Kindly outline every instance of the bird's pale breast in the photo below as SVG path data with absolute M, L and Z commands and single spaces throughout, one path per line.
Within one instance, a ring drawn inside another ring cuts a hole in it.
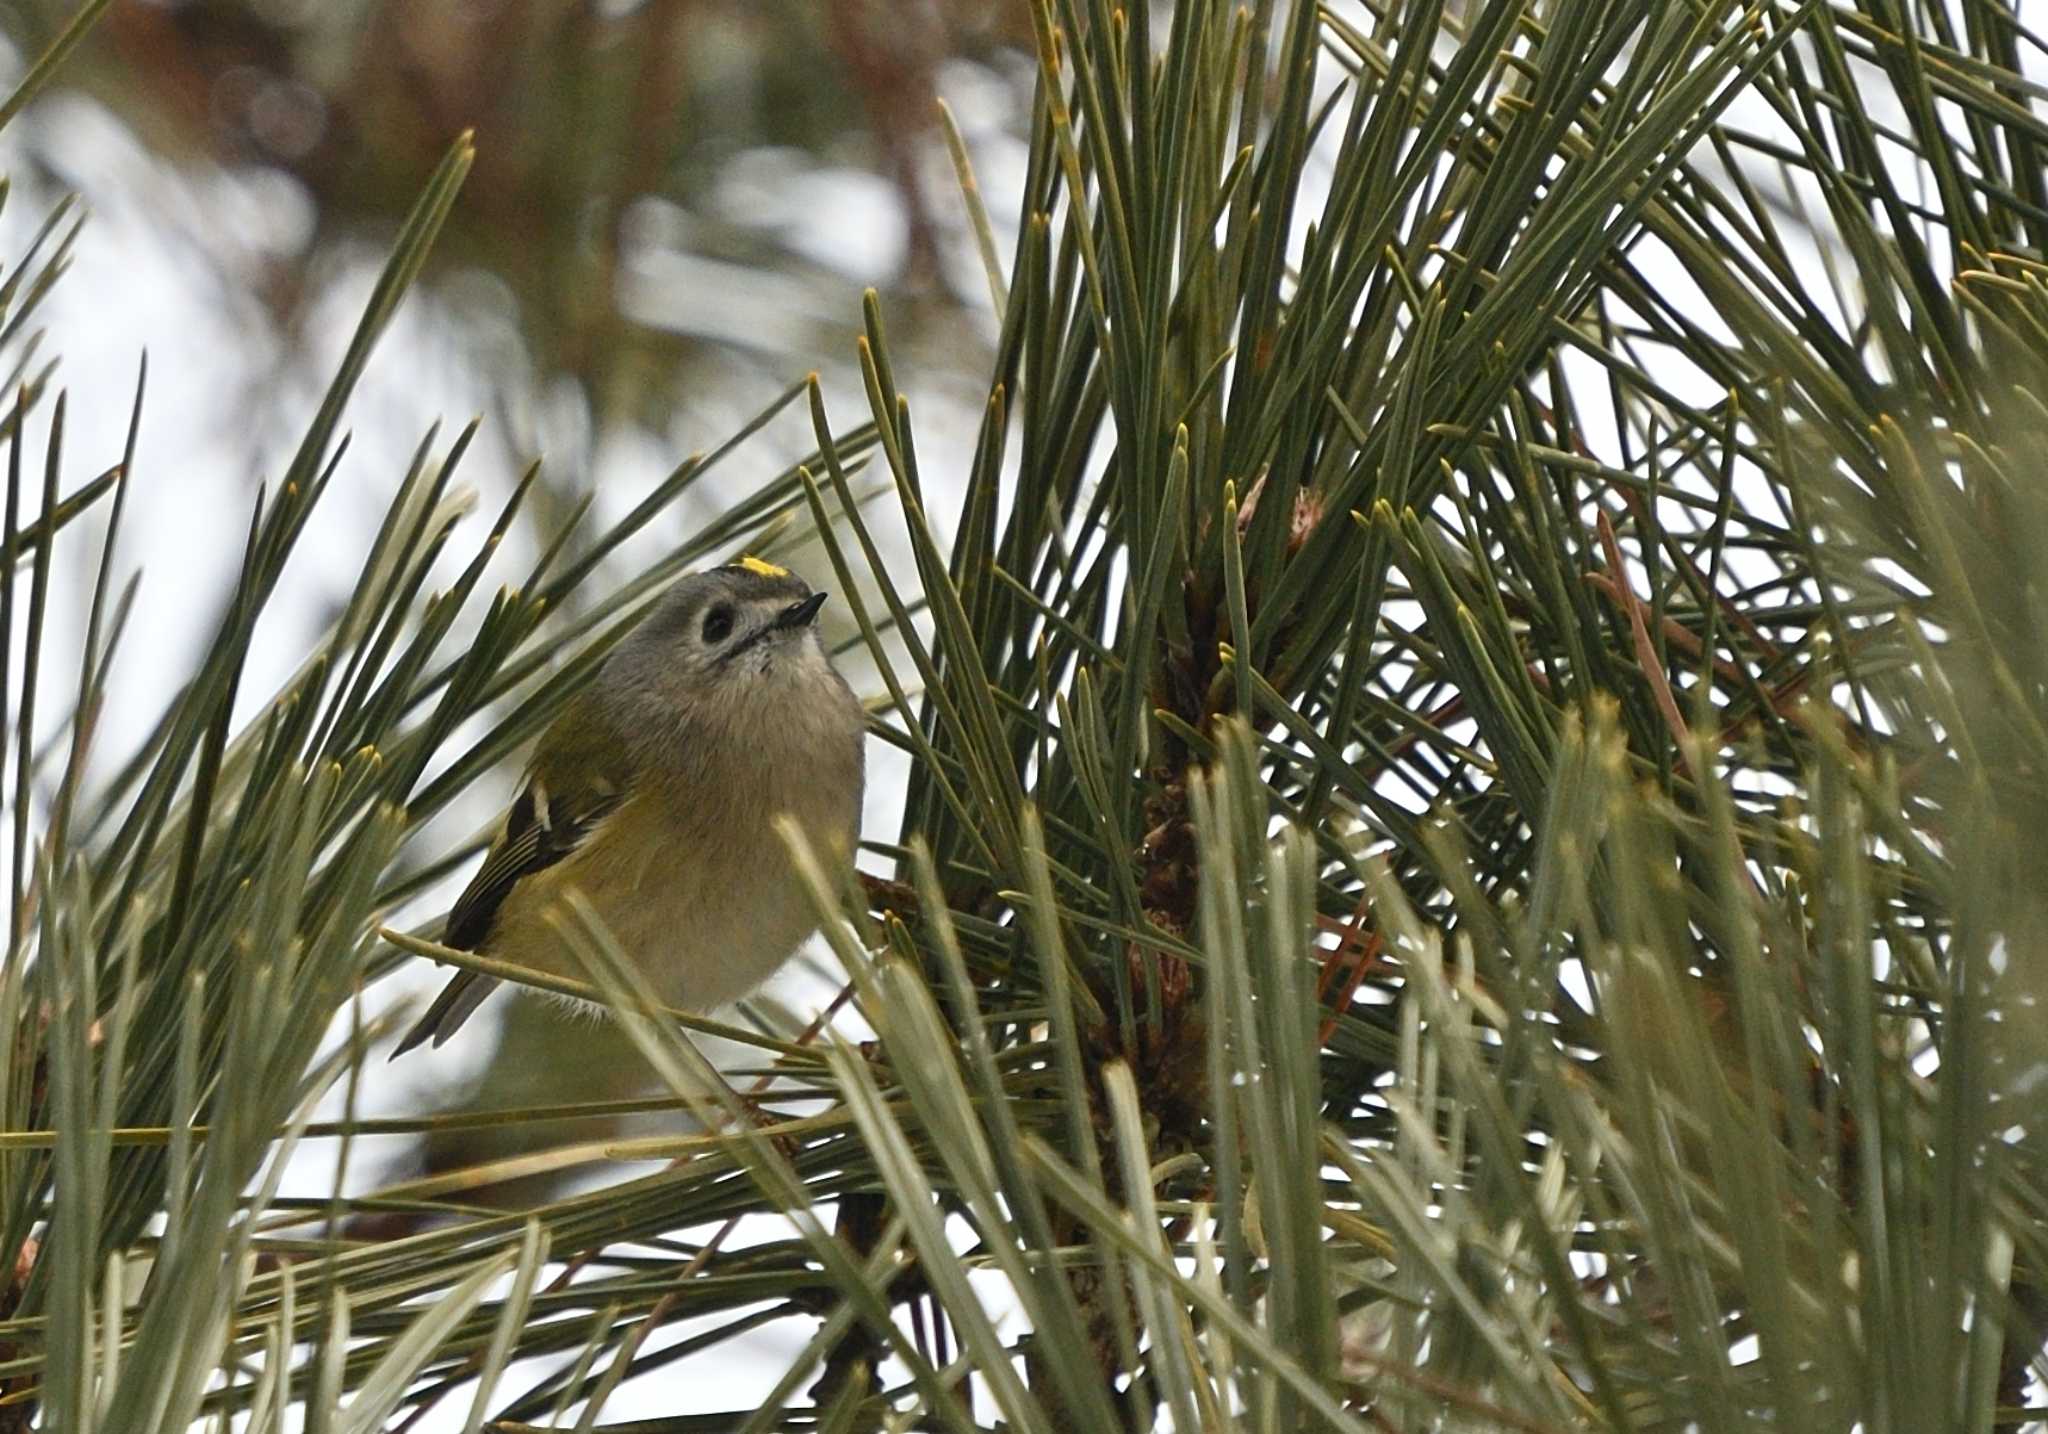
M 755 800 L 742 793 L 714 809 L 684 793 L 650 790 L 631 798 L 569 859 L 522 882 L 509 895 L 485 949 L 491 956 L 582 980 L 589 976 L 543 916 L 570 886 L 578 890 L 667 1004 L 706 1010 L 738 998 L 760 984 L 816 927 L 813 909 L 772 821 L 780 811 L 793 816 L 828 863 L 851 854 L 859 808 L 841 795 L 826 803 L 823 792 L 844 793 L 844 783 L 777 779 L 762 773 Z

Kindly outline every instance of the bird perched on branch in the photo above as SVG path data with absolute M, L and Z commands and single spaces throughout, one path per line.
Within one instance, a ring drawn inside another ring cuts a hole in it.
M 738 998 L 772 974 L 816 927 L 815 916 L 773 822 L 787 814 L 819 853 L 849 858 L 858 832 L 864 781 L 864 712 L 823 648 L 815 623 L 826 596 L 785 568 L 752 558 L 678 581 L 538 741 L 523 790 L 498 829 L 488 856 L 448 916 L 443 944 L 555 975 L 579 976 L 581 967 L 548 917 L 567 891 L 580 893 L 666 1004 L 704 1011 Z M 394 1057 L 430 1040 L 438 1046 L 465 1022 L 498 982 L 477 972 L 461 971 L 395 1048 Z

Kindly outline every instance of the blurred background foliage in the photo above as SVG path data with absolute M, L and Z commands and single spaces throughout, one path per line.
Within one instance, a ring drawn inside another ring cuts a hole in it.
M 302 322 L 324 258 L 351 240 L 389 236 L 454 132 L 476 130 L 480 158 L 434 257 L 435 272 L 482 268 L 512 289 L 525 346 L 539 375 L 576 378 L 603 419 L 664 425 L 680 386 L 733 380 L 734 357 L 772 364 L 821 348 L 820 329 L 845 323 L 837 297 L 847 275 L 935 311 L 980 292 L 980 275 L 947 251 L 960 226 L 937 181 L 946 180 L 933 103 L 944 66 L 979 100 L 970 119 L 983 129 L 1018 128 L 1028 114 L 1029 30 L 1019 7 L 969 0 L 898 5 L 846 0 L 813 5 L 674 0 L 614 4 L 564 0 L 292 3 L 137 0 L 114 5 L 65 74 L 155 151 L 179 165 L 275 170 L 300 186 L 312 217 L 296 247 L 243 276 L 287 328 Z M 6 32 L 23 53 L 41 52 L 71 7 L 23 0 L 5 6 Z M 858 191 L 860 223 L 835 223 L 847 196 Z M 782 296 L 780 323 L 763 323 L 768 295 Z

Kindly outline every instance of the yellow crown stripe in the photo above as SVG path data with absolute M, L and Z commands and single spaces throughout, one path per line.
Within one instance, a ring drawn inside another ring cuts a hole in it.
M 788 570 L 760 558 L 749 555 L 740 558 L 737 566 L 757 575 L 770 578 L 779 578 L 788 576 Z

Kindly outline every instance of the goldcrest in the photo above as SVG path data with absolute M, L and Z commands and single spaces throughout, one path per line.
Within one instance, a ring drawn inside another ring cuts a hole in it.
M 583 970 L 548 917 L 566 892 L 578 891 L 666 1004 L 705 1011 L 741 997 L 771 975 L 816 928 L 813 909 L 773 823 L 782 814 L 794 820 L 821 857 L 850 860 L 858 829 L 864 785 L 864 711 L 822 646 L 816 620 L 827 596 L 790 571 L 755 557 L 679 580 L 537 742 L 523 790 L 506 813 L 485 860 L 447 919 L 443 944 L 548 973 L 580 978 Z M 498 982 L 477 972 L 459 972 L 397 1046 L 394 1057 L 430 1039 L 437 1047 L 466 1021 Z

